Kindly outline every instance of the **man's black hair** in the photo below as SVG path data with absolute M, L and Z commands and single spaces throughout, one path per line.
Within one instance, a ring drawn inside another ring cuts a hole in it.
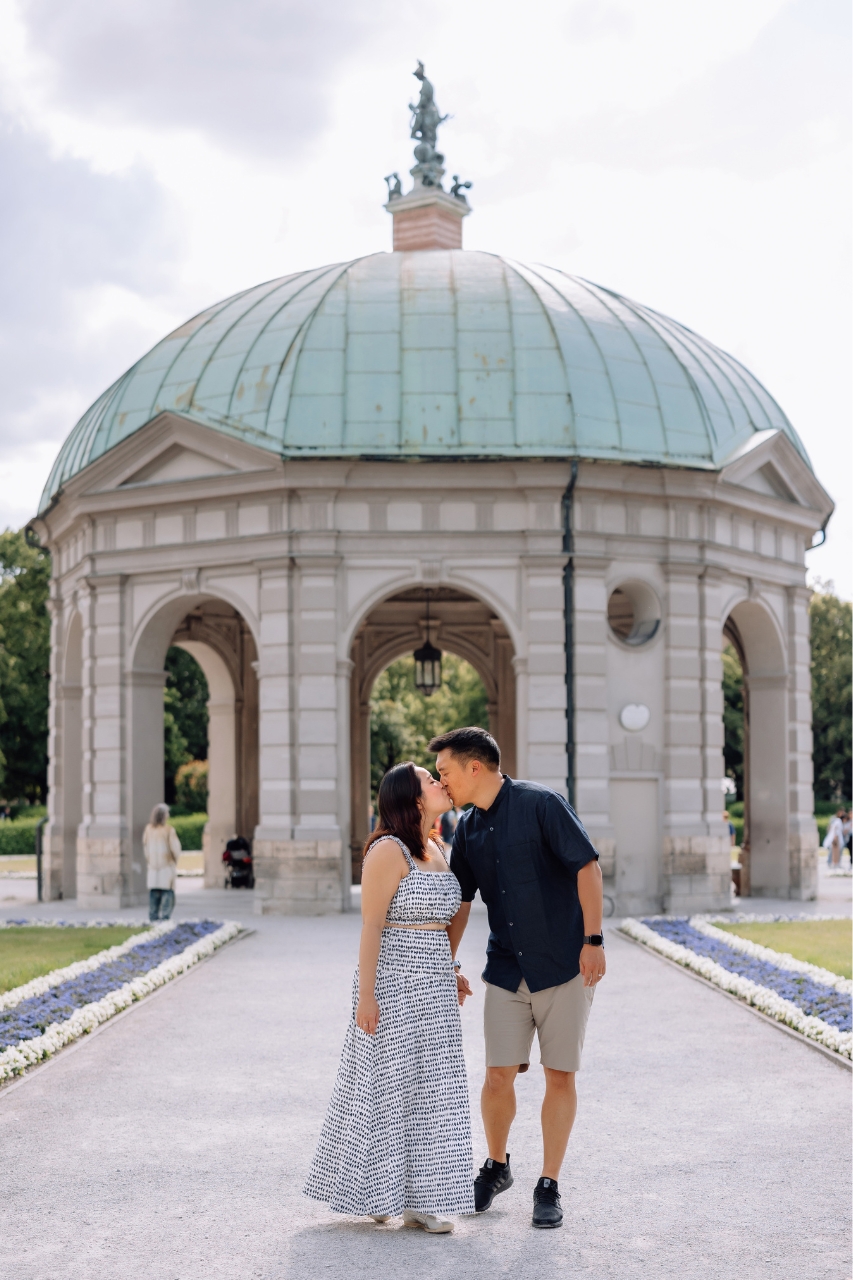
M 500 749 L 494 738 L 485 730 L 479 727 L 472 726 L 452 730 L 433 738 L 429 744 L 429 751 L 435 753 L 445 750 L 466 763 L 472 760 L 477 760 L 485 764 L 491 769 L 500 769 Z

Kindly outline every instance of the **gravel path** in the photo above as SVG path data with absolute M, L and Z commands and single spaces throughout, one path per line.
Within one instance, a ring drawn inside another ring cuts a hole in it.
M 181 892 L 178 914 L 240 917 L 256 930 L 0 1096 L 2 1251 L 16 1280 L 340 1280 L 419 1278 L 546 1280 L 552 1276 L 584 1280 L 733 1280 L 849 1280 L 850 1074 L 614 933 L 608 932 L 609 977 L 596 994 L 579 1085 L 580 1111 L 561 1185 L 567 1225 L 559 1232 L 534 1232 L 529 1225 L 532 1187 L 539 1172 L 538 1110 L 543 1084 L 538 1065 L 518 1081 L 519 1111 L 511 1143 L 516 1183 L 486 1216 L 461 1220 L 453 1237 L 438 1237 L 336 1217 L 298 1194 L 331 1088 L 343 1033 L 359 926 L 357 915 L 310 920 L 251 917 L 248 896 L 204 893 L 197 887 Z M 462 1012 L 474 1107 L 482 1071 L 481 990 Z M 467 972 L 478 973 L 486 932 L 485 914 L 476 909 L 462 952 Z M 485 1155 L 477 1117 L 474 1154 Z M 60 903 L 38 911 L 62 916 Z

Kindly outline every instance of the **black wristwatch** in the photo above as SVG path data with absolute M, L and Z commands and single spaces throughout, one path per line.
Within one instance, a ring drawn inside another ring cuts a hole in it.
M 584 945 L 599 946 L 603 947 L 604 941 L 603 935 L 599 934 L 592 935 L 588 935 L 584 936 L 583 941 Z

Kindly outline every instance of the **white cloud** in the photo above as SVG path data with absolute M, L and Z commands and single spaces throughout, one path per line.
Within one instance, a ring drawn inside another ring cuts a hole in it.
M 415 58 L 425 59 L 442 110 L 454 113 L 441 135 L 451 169 L 475 181 L 465 243 L 562 266 L 663 310 L 730 350 L 763 380 L 799 429 L 822 480 L 839 503 L 826 546 L 810 558 L 817 572 L 851 595 L 847 290 L 849 246 L 847 6 L 836 0 L 581 0 L 577 3 L 433 0 L 425 22 L 423 5 L 378 2 L 361 8 L 331 0 L 129 0 L 125 3 L 0 0 L 0 30 L 8 118 L 38 162 L 18 191 L 14 224 L 0 224 L 4 256 L 14 256 L 16 286 L 0 298 L 0 359 L 5 359 L 4 464 L 15 503 L 0 507 L 0 525 L 34 507 L 43 477 L 35 441 L 59 444 L 85 406 L 165 331 L 219 297 L 280 273 L 390 247 L 382 175 L 411 165 L 406 112 Z

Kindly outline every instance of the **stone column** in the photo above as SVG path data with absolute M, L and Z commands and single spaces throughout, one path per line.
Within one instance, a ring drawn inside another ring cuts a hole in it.
M 695 565 L 667 565 L 668 593 L 666 620 L 664 826 L 663 840 L 664 906 L 670 913 L 720 909 L 730 904 L 730 855 L 722 819 L 722 673 L 720 633 L 719 578 Z
M 603 875 L 609 880 L 614 876 L 616 852 L 610 809 L 608 744 L 609 740 L 606 671 L 607 667 L 607 591 L 605 583 L 608 562 L 600 557 L 575 554 L 574 559 L 574 640 L 575 748 L 575 801 L 577 810 L 600 854 Z
M 51 619 L 50 672 L 50 696 L 48 718 L 48 746 L 47 795 L 48 821 L 43 832 L 43 896 L 46 901 L 64 897 L 65 818 L 66 802 L 63 774 L 64 759 L 63 742 L 66 717 L 63 683 L 63 654 L 65 639 L 64 631 L 67 617 L 55 578 L 51 585 L 51 595 L 48 601 L 48 609 Z M 73 850 L 76 874 L 76 830 Z M 77 712 L 80 703 L 78 683 Z
M 526 751 L 526 776 L 566 795 L 566 719 L 565 660 L 562 580 L 563 556 L 527 556 L 524 561 L 527 640 L 526 714 L 518 716 L 519 742 Z
M 790 896 L 800 900 L 814 900 L 817 895 L 817 865 L 819 841 L 814 814 L 810 628 L 809 607 L 811 591 L 802 587 L 790 587 L 787 592 L 788 683 L 789 799 L 789 826 Z
M 78 902 L 81 907 L 99 909 L 119 908 L 134 903 L 131 834 L 128 821 L 124 661 L 124 577 L 120 575 L 88 577 L 78 596 L 83 625 L 82 663 L 83 815 L 78 834 Z
M 342 832 L 339 817 L 337 623 L 336 556 L 301 556 L 275 569 L 262 565 L 261 650 L 259 661 L 260 707 L 261 819 L 255 835 L 255 911 L 260 914 L 321 914 L 342 909 Z

